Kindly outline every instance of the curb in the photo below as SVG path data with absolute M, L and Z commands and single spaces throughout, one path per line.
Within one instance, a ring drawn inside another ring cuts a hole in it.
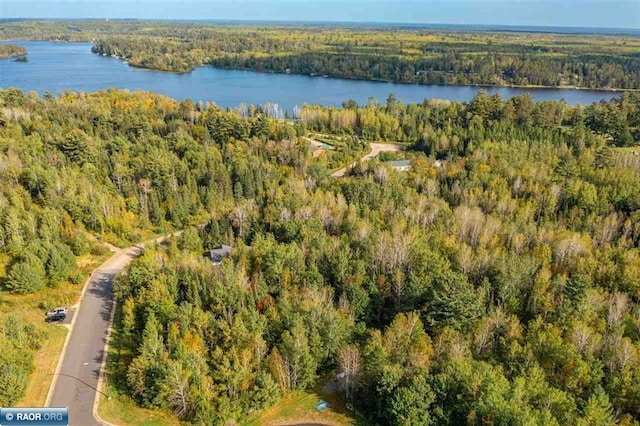
M 112 301 L 111 312 L 108 328 L 107 327 L 106 342 L 103 351 L 98 377 L 97 389 L 92 408 L 92 414 L 95 420 L 104 426 L 117 426 L 106 421 L 101 418 L 98 412 L 100 398 L 103 390 L 106 374 L 106 364 L 114 320 L 117 304 L 117 300 L 115 297 Z

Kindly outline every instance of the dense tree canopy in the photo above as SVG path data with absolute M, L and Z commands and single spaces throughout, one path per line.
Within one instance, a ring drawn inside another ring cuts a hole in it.
M 340 372 L 340 392 L 355 414 L 372 424 L 634 424 L 640 421 L 640 333 L 640 164 L 637 153 L 640 96 L 632 95 L 584 107 L 518 97 L 507 101 L 481 93 L 470 103 L 431 101 L 407 106 L 390 97 L 386 104 L 346 102 L 342 109 L 307 106 L 296 121 L 273 120 L 257 107 L 235 112 L 149 94 L 110 91 L 93 94 L 66 93 L 57 98 L 0 90 L 0 250 L 9 263 L 3 289 L 24 293 L 55 285 L 67 277 L 76 255 L 88 249 L 83 230 L 116 242 L 135 241 L 142 232 L 186 229 L 165 246 L 147 249 L 116 282 L 118 308 L 114 346 L 119 354 L 110 375 L 113 385 L 144 407 L 169 409 L 182 420 L 196 424 L 219 424 L 242 420 L 270 406 L 287 393 L 312 386 Z M 356 152 L 366 139 L 406 142 L 412 170 L 398 173 L 378 159 L 359 165 L 342 178 L 330 178 L 309 151 L 306 130 L 328 134 Z M 20 369 L 1 368 L 0 398 L 10 404 L 20 394 L 31 359 L 19 359 Z M 20 332 L 19 348 L 37 348 L 37 335 L 12 321 L 0 328 L 0 336 Z M 216 266 L 202 254 L 222 243 L 233 246 L 231 257 Z

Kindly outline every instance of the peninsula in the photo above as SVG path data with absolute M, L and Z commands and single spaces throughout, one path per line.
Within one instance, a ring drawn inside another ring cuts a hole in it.
M 22 57 L 27 54 L 27 50 L 22 46 L 17 45 L 13 44 L 0 44 L 0 59 L 4 59 Z

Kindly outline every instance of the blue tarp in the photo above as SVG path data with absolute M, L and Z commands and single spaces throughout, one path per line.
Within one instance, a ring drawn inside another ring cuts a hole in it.
M 329 405 L 328 403 L 324 401 L 321 401 L 315 405 L 315 408 L 320 411 L 322 411 L 328 407 Z

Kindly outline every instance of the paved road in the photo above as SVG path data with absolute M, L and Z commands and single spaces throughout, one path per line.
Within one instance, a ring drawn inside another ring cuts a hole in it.
M 382 152 L 393 152 L 402 150 L 404 146 L 393 144 L 370 143 L 371 152 L 361 158 L 357 161 L 331 174 L 332 177 L 340 177 L 344 176 L 347 171 L 353 167 L 359 162 L 368 160 L 377 156 Z
M 49 407 L 69 407 L 69 426 L 81 426 L 100 425 L 93 417 L 93 406 L 96 395 L 99 375 L 107 334 L 111 312 L 113 307 L 112 290 L 113 279 L 142 251 L 138 248 L 132 247 L 118 252 L 111 258 L 95 270 L 82 298 L 79 310 L 77 311 L 70 338 L 51 398 Z

